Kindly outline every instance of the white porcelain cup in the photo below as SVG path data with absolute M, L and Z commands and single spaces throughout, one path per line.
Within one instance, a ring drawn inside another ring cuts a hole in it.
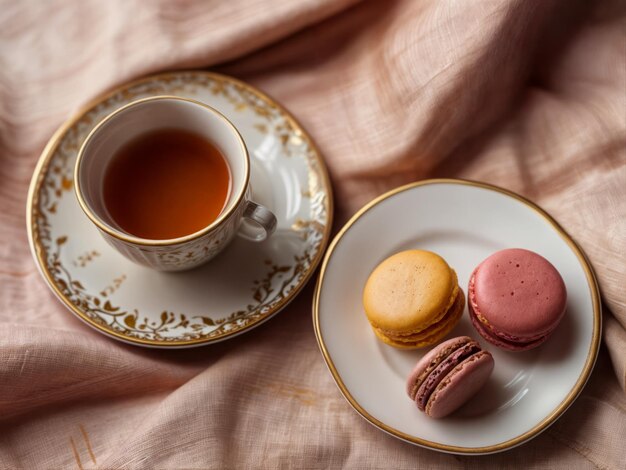
M 92 130 L 80 148 L 75 168 L 75 189 L 80 206 L 88 217 L 97 227 L 107 242 L 129 259 L 144 266 L 163 271 L 176 271 L 192 268 L 209 260 L 223 250 L 236 234 L 253 241 L 262 241 L 273 233 L 276 226 L 276 218 L 271 211 L 249 199 L 250 159 L 243 139 L 232 123 L 216 110 L 200 102 L 175 96 L 156 96 L 132 102 L 111 113 Z M 103 182 L 106 168 L 117 151 L 128 142 L 146 133 L 164 128 L 171 129 L 180 129 L 198 134 L 213 143 L 226 158 L 231 172 L 231 189 L 228 201 L 216 220 L 199 231 L 178 238 L 162 240 L 141 238 L 125 232 L 108 213 L 103 198 Z

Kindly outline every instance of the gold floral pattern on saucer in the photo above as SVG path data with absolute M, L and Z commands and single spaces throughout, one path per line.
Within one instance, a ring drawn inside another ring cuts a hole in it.
M 265 94 L 236 79 L 208 72 L 192 71 L 163 74 L 145 78 L 123 86 L 97 99 L 60 128 L 45 148 L 34 173 L 29 192 L 27 218 L 31 248 L 38 267 L 52 290 L 69 309 L 89 325 L 108 335 L 129 343 L 154 347 L 191 347 L 222 340 L 252 328 L 275 314 L 297 295 L 317 266 L 328 242 L 332 218 L 332 194 L 324 162 L 308 135 L 288 112 Z M 107 245 L 81 211 L 73 193 L 73 168 L 80 145 L 91 129 L 110 112 L 136 99 L 161 94 L 187 97 L 212 105 L 229 118 L 240 131 L 250 152 L 252 169 L 251 184 L 255 199 L 267 206 L 278 216 L 278 227 L 275 234 L 264 243 L 256 244 L 238 238 L 213 261 L 196 269 L 179 273 L 160 273 L 132 264 Z

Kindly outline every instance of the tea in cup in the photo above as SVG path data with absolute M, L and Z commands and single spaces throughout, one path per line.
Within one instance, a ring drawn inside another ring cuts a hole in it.
M 97 227 L 107 242 L 132 261 L 157 270 L 174 271 L 192 268 L 209 260 L 223 250 L 237 233 L 251 241 L 262 241 L 273 233 L 277 220 L 271 211 L 249 199 L 250 159 L 243 139 L 232 123 L 216 110 L 200 102 L 175 96 L 156 96 L 135 101 L 111 113 L 91 131 L 79 151 L 75 169 L 75 189 L 81 208 Z

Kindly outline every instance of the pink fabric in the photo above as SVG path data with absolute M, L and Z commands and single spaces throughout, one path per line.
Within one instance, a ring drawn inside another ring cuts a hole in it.
M 453 467 L 476 468 L 622 468 L 626 459 L 626 295 L 626 3 L 618 0 L 587 2 L 581 0 L 373 1 L 332 0 L 126 1 L 2 1 L 0 11 L 0 468 L 378 468 Z M 278 317 L 246 335 L 201 350 L 162 352 L 125 346 L 97 334 L 72 317 L 51 294 L 37 272 L 29 253 L 24 216 L 28 184 L 38 156 L 54 130 L 80 105 L 114 85 L 151 72 L 204 66 L 243 79 L 274 95 L 299 118 L 323 150 L 334 181 L 338 224 L 372 197 L 399 184 L 428 177 L 462 177 L 496 183 L 527 196 L 546 208 L 582 246 L 595 266 L 604 301 L 604 345 L 589 384 L 569 411 L 553 426 L 530 443 L 500 455 L 477 458 L 444 455 L 403 443 L 371 427 L 349 407 L 335 386 L 318 351 L 311 324 L 311 285 Z

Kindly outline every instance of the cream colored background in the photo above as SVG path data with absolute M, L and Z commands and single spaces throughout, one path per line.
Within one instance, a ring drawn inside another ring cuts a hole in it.
M 626 294 L 626 5 L 618 0 L 591 2 L 563 0 L 381 1 L 308 0 L 294 1 L 70 1 L 4 0 L 0 5 L 0 468 L 290 468 L 500 468 L 510 466 L 537 468 L 622 468 L 626 458 Z M 100 92 L 138 76 L 163 70 L 206 67 L 249 81 L 283 102 L 313 135 L 327 159 L 336 192 L 337 225 L 373 196 L 402 183 L 435 176 L 472 178 L 498 184 L 525 195 L 546 208 L 585 249 L 597 272 L 605 304 L 604 346 L 588 387 L 564 417 L 536 440 L 510 452 L 490 457 L 454 457 L 414 447 L 379 432 L 355 414 L 338 392 L 318 352 L 311 323 L 311 285 L 276 319 L 235 340 L 202 349 L 176 352 L 148 351 L 116 343 L 91 331 L 68 313 L 46 288 L 29 254 L 24 217 L 27 187 L 38 156 L 50 135 L 73 111 Z

